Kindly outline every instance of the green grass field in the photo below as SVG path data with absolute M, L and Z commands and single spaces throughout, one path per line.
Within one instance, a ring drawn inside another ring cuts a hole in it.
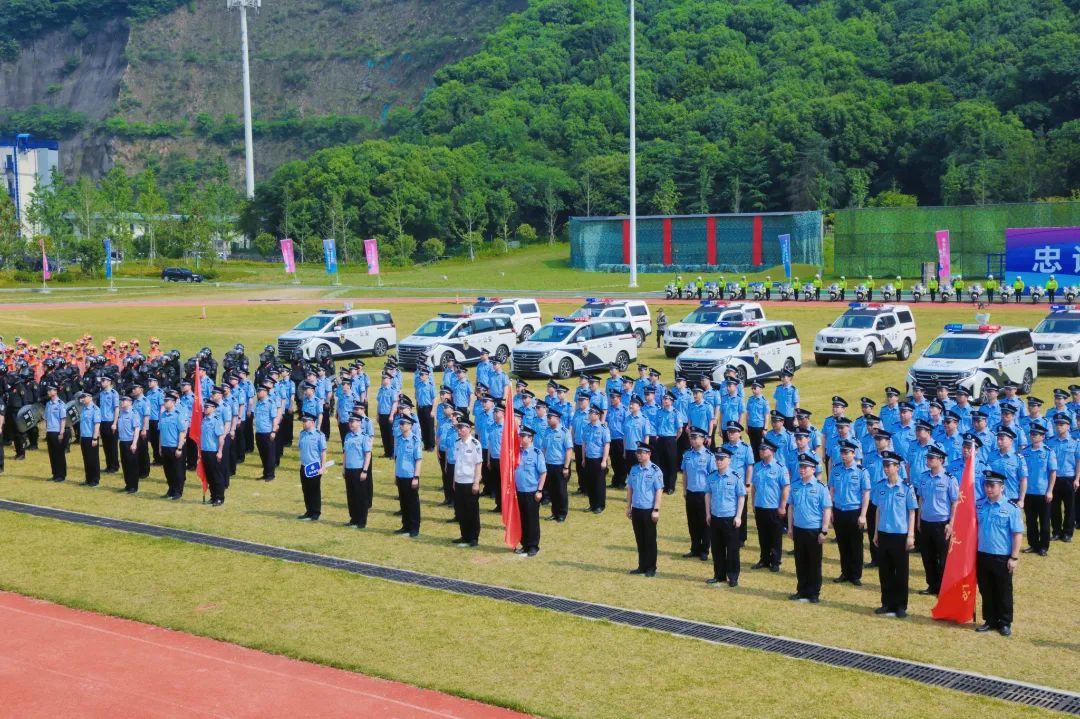
M 584 498 L 574 496 L 566 524 L 542 523 L 542 551 L 536 559 L 521 559 L 504 548 L 497 515 L 484 512 L 480 549 L 460 550 L 448 542 L 458 534 L 447 510 L 435 506 L 441 495 L 434 456 L 426 459 L 421 487 L 424 522 L 419 540 L 394 536 L 396 500 L 387 461 L 376 462 L 376 500 L 367 531 L 347 530 L 343 483 L 332 470 L 324 481 L 324 521 L 314 525 L 294 521 L 302 509 L 294 451 L 288 451 L 274 484 L 256 481 L 259 471 L 250 460 L 235 477 L 224 508 L 202 507 L 190 481 L 184 503 L 162 502 L 164 484 L 158 469 L 136 497 L 113 493 L 121 478 L 110 475 L 97 490 L 77 486 L 81 466 L 74 452 L 69 483 L 48 483 L 47 456 L 39 450 L 22 463 L 8 462 L 0 490 L 4 498 L 219 534 L 456 577 L 659 612 L 1075 690 L 1080 618 L 1069 610 L 1080 563 L 1075 545 L 1054 544 L 1049 558 L 1024 556 L 1018 571 L 1015 635 L 1008 640 L 929 620 L 930 600 L 912 594 L 907 621 L 875 617 L 878 595 L 876 576 L 870 571 L 862 588 L 826 583 L 821 605 L 794 604 L 785 599 L 796 583 L 789 557 L 779 575 L 746 570 L 756 558 L 756 537 L 752 526 L 738 590 L 707 588 L 711 565 L 678 557 L 689 548 L 680 496 L 665 497 L 661 524 L 659 574 L 653 581 L 625 575 L 635 562 L 632 530 L 620 510 L 621 496 L 609 495 L 609 511 L 599 517 L 582 513 Z M 8 544 L 27 548 L 18 564 L 0 566 L 0 586 L 52 598 L 392 676 L 413 683 L 459 691 L 437 660 L 421 675 L 400 673 L 375 649 L 338 650 L 308 636 L 308 623 L 277 616 L 282 602 L 251 589 L 252 584 L 296 571 L 298 594 L 321 604 L 350 581 L 362 582 L 364 594 L 386 591 L 404 598 L 406 590 L 310 569 L 288 568 L 249 578 L 236 571 L 219 584 L 204 561 L 197 572 L 185 570 L 191 554 L 210 559 L 204 552 L 96 531 L 84 550 L 47 551 L 51 538 L 64 545 L 85 529 L 3 517 Z M 160 336 L 166 348 L 176 346 L 186 355 L 207 343 L 219 356 L 237 340 L 256 350 L 309 313 L 310 307 L 292 305 L 214 306 L 209 292 L 206 321 L 193 307 L 132 309 L 103 307 L 77 311 L 29 307 L 0 317 L 0 334 L 38 339 L 81 335 Z M 832 394 L 881 396 L 885 384 L 903 385 L 906 364 L 884 359 L 869 369 L 835 364 L 823 369 L 812 365 L 813 334 L 842 311 L 840 307 L 783 306 L 770 309 L 770 317 L 794 320 L 802 338 L 804 367 L 796 377 L 804 404 L 821 417 Z M 665 706 L 609 703 L 596 707 L 561 703 L 561 695 L 576 696 L 587 690 L 559 689 L 539 683 L 523 701 L 495 686 L 481 694 L 546 714 L 584 716 L 659 715 Z M 186 575 L 191 597 L 224 595 L 261 607 L 257 617 L 243 610 L 222 625 L 203 626 L 188 607 L 173 606 L 168 590 L 173 572 Z M 550 635 L 542 629 L 568 620 L 545 614 L 529 621 L 541 646 L 523 651 L 549 651 L 544 638 L 582 644 L 575 651 L 586 652 L 609 639 L 619 658 L 638 656 L 632 643 L 625 649 L 605 632 L 630 631 L 588 624 Z M 971 308 L 916 308 L 921 333 L 917 354 L 947 321 L 972 321 Z M 362 303 L 393 309 L 400 338 L 446 304 L 398 303 L 385 299 Z M 839 699 L 815 704 L 815 717 L 867 695 L 851 689 L 859 684 L 837 679 L 825 692 Z M 493 658 L 501 649 L 486 612 L 472 617 L 473 643 Z M 430 649 L 432 634 L 453 648 L 450 617 L 402 644 Z M 1046 308 L 995 310 L 992 321 L 1033 326 Z M 672 362 L 649 341 L 640 358 L 671 376 Z M 675 662 L 696 652 L 679 640 L 652 637 Z M 379 633 L 400 629 L 393 614 L 364 615 Z M 1063 377 L 1043 377 L 1033 393 L 1048 399 L 1051 389 L 1073 381 Z M 953 693 L 920 689 L 933 695 L 934 710 L 960 700 Z M 826 545 L 825 577 L 839 573 L 836 549 Z M 762 713 L 790 709 L 790 692 L 781 692 Z M 912 591 L 921 588 L 921 563 L 912 557 Z M 261 561 L 230 556 L 219 561 L 228 568 Z M 572 310 L 572 305 L 544 305 L 544 317 Z M 259 631 L 264 621 L 287 622 L 288 630 Z M 46 574 L 42 561 L 70 580 L 58 582 Z M 606 668 L 599 679 L 605 688 L 618 686 Z M 128 607 L 121 597 L 130 589 L 141 598 Z M 450 608 L 465 599 L 431 600 Z M 758 676 L 751 662 L 737 672 Z M 769 657 L 767 666 L 787 666 L 784 661 Z M 835 671 L 812 666 L 816 677 Z M 668 307 L 672 321 L 684 313 Z M 709 647 L 707 657 L 727 656 Z

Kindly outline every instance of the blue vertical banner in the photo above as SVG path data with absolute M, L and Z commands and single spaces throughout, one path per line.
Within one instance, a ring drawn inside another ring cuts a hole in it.
M 110 238 L 105 238 L 104 241 L 105 269 L 105 279 L 111 279 L 113 275 L 112 268 L 112 244 Z
M 791 238 L 790 234 L 782 234 L 777 237 L 780 244 L 781 256 L 782 261 L 786 278 L 790 279 L 792 277 L 791 258 Z
M 336 251 L 336 244 L 334 239 L 330 238 L 323 240 L 324 254 L 326 269 L 327 274 L 336 275 L 338 271 Z

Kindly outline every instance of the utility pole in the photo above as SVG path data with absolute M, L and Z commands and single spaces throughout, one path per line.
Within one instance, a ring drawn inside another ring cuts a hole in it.
M 261 0 L 226 0 L 227 10 L 239 8 L 240 15 L 242 66 L 243 100 L 245 148 L 245 175 L 246 196 L 249 200 L 254 198 L 254 172 L 251 103 L 247 16 L 247 8 L 252 7 L 257 13 L 261 6 Z
M 635 7 L 636 0 L 629 0 L 629 32 L 630 42 L 629 65 L 629 217 L 630 280 L 629 287 L 634 288 L 638 287 L 637 276 L 637 244 L 636 221 L 637 217 L 636 202 L 636 60 L 636 44 Z

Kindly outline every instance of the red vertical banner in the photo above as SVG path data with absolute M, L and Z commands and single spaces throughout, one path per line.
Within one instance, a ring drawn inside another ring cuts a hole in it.
M 622 225 L 623 263 L 629 265 L 631 260 L 630 255 L 630 223 L 629 219 L 624 219 Z
M 666 265 L 672 265 L 672 232 L 671 219 L 666 217 L 663 221 L 663 263 Z
M 932 610 L 932 618 L 960 623 L 966 623 L 973 620 L 975 612 L 977 584 L 976 577 L 976 558 L 978 538 L 975 505 L 975 479 L 974 458 L 967 458 L 962 475 L 959 500 L 953 521 L 953 528 L 938 599 Z
M 763 265 L 762 238 L 762 216 L 753 216 L 753 223 L 752 250 L 752 259 L 751 264 L 756 267 Z
M 501 445 L 500 472 L 502 499 L 502 516 L 504 527 L 504 543 L 511 549 L 516 548 L 521 541 L 522 531 L 518 506 L 516 486 L 514 478 L 514 473 L 519 461 L 518 422 L 513 412 L 513 388 L 507 383 L 504 399 L 505 403 L 505 414 Z
M 717 248 L 716 225 L 716 219 L 710 216 L 706 221 L 707 264 L 712 265 L 717 264 Z
M 201 456 L 201 427 L 203 416 L 203 405 L 201 387 L 202 370 L 196 360 L 193 379 L 194 401 L 192 416 L 188 436 L 196 444 L 197 464 L 197 474 L 201 480 L 204 502 L 208 486 L 208 482 Z

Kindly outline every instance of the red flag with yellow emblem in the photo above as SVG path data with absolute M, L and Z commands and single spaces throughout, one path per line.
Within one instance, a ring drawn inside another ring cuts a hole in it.
M 962 623 L 973 621 L 977 591 L 976 578 L 976 554 L 978 542 L 975 507 L 974 474 L 975 456 L 966 459 L 960 485 L 960 498 L 953 521 L 953 529 L 938 599 L 932 610 L 932 618 Z
M 502 498 L 501 502 L 502 516 L 505 529 L 504 541 L 509 548 L 516 548 L 520 542 L 522 533 L 514 474 L 519 458 L 519 441 L 517 423 L 513 410 L 513 399 L 511 386 L 507 383 L 504 399 L 505 404 L 503 428 L 501 442 L 500 470 Z

